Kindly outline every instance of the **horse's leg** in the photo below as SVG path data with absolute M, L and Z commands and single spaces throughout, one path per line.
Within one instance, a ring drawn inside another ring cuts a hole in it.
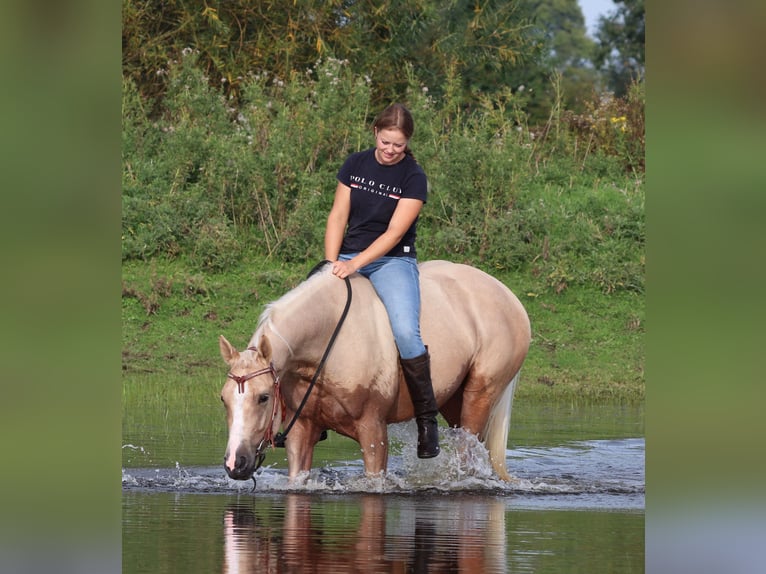
M 498 476 L 505 481 L 511 481 L 510 477 L 505 466 L 505 451 L 507 440 L 508 423 L 510 418 L 510 401 L 512 397 L 514 383 L 507 385 L 502 385 L 490 376 L 484 377 L 474 375 L 467 380 L 463 395 L 463 408 L 461 414 L 461 427 L 475 434 L 488 451 L 491 463 Z M 496 405 L 499 409 L 495 413 L 491 427 L 486 426 Z M 504 407 L 507 412 L 503 414 Z
M 466 403 L 464 395 L 464 386 L 461 386 L 440 408 L 440 412 L 445 419 L 449 427 L 454 428 L 460 428 L 478 436 L 481 431 L 484 427 L 484 422 L 489 411 L 482 411 L 472 404 L 470 400 Z M 472 453 L 464 442 L 460 441 L 457 445 L 457 453 L 462 462 L 469 465 L 469 460 Z M 482 412 L 488 413 L 482 416 Z
M 360 420 L 357 425 L 357 433 L 358 439 L 362 453 L 365 471 L 368 476 L 375 475 L 379 475 L 387 470 L 388 444 L 387 427 L 384 421 L 377 419 L 373 421 L 367 420 Z
M 302 472 L 306 472 L 310 471 L 313 461 L 313 450 L 316 440 L 311 441 L 312 432 L 303 421 L 299 420 L 289 432 L 285 441 L 285 447 L 287 452 L 288 468 L 288 476 L 290 480 L 294 479 Z M 319 431 L 317 431 L 316 435 L 318 439 Z
M 309 448 L 302 444 L 296 444 L 295 437 L 288 437 L 285 443 L 287 453 L 288 467 L 288 476 L 291 481 L 295 479 L 302 472 L 310 470 L 313 459 L 313 449 Z
M 456 391 L 450 398 L 449 400 L 440 407 L 440 412 L 446 421 L 449 427 L 456 427 L 460 426 L 461 420 L 461 414 L 463 405 L 462 388 Z
M 496 393 L 490 392 L 491 385 L 486 380 L 473 377 L 468 379 L 462 390 L 462 407 L 460 413 L 460 427 L 470 432 L 479 436 L 480 440 L 485 439 L 481 434 L 483 431 L 491 410 Z

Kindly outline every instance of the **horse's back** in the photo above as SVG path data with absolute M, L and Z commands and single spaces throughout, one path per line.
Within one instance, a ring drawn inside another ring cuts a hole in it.
M 433 310 L 473 323 L 478 320 L 480 325 L 494 329 L 498 328 L 524 332 L 529 330 L 529 321 L 526 311 L 517 296 L 499 280 L 475 267 L 439 260 L 423 262 L 420 266 L 423 306 L 433 306 Z
M 512 291 L 497 279 L 474 267 L 445 261 L 436 260 L 422 263 L 420 269 L 422 292 L 422 330 L 425 343 L 440 348 L 439 353 L 448 353 L 463 360 L 474 361 L 480 355 L 504 356 L 516 366 L 520 366 L 528 349 L 530 338 L 530 326 L 527 314 L 522 304 Z

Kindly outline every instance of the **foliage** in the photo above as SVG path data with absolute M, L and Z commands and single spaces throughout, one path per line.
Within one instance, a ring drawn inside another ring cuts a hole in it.
M 440 0 L 265 0 L 257 2 L 234 0 L 199 3 L 192 0 L 122 0 L 122 40 L 123 72 L 157 111 L 169 88 L 168 63 L 180 60 L 183 50 L 194 50 L 198 55 L 198 64 L 213 89 L 238 101 L 252 73 L 288 80 L 304 75 L 319 58 L 345 60 L 353 74 L 367 78 L 375 109 L 390 101 L 403 99 L 413 76 L 418 85 L 428 86 L 434 98 L 446 97 L 448 83 L 464 108 L 473 108 L 482 100 L 498 98 L 504 90 L 524 86 L 521 104 L 533 123 L 545 122 L 556 94 L 551 90 L 551 77 L 561 75 L 566 107 L 578 111 L 597 82 L 596 72 L 589 60 L 593 51 L 592 40 L 586 36 L 582 13 L 576 0 L 451 0 L 445 3 Z
M 198 53 L 189 50 L 167 69 L 168 91 L 160 115 L 153 114 L 129 78 L 123 84 L 123 260 L 151 260 L 156 257 L 182 258 L 200 271 L 225 272 L 259 256 L 300 264 L 321 260 L 325 219 L 331 205 L 336 173 L 346 154 L 372 145 L 369 127 L 375 113 L 370 82 L 352 72 L 347 62 L 329 58 L 317 62 L 303 76 L 283 79 L 267 74 L 252 74 L 242 85 L 241 103 L 212 89 L 197 63 Z M 516 95 L 507 90 L 500 99 L 483 100 L 479 109 L 467 113 L 460 104 L 460 83 L 456 77 L 445 86 L 446 97 L 437 99 L 409 73 L 407 101 L 417 124 L 412 146 L 432 185 L 428 203 L 421 217 L 419 248 L 422 259 L 443 258 L 464 260 L 493 270 L 527 271 L 539 281 L 535 289 L 561 291 L 572 285 L 595 285 L 604 291 L 643 291 L 643 99 L 639 88 L 629 99 L 599 99 L 588 116 L 573 116 L 558 102 L 543 130 L 528 129 Z
M 480 7 L 472 0 L 454 0 L 446 4 L 437 0 L 360 0 L 271 0 L 256 2 L 241 0 L 205 3 L 203 9 L 194 1 L 123 0 L 123 70 L 140 88 L 144 95 L 152 97 L 164 94 L 168 83 L 161 71 L 185 49 L 197 50 L 204 73 L 227 95 L 239 95 L 249 72 L 267 73 L 285 80 L 307 69 L 319 58 L 335 58 L 349 61 L 354 73 L 369 75 L 376 104 L 400 97 L 406 85 L 405 68 L 417 68 L 420 81 L 438 90 L 449 72 L 463 77 L 465 96 L 475 89 L 487 90 L 502 84 L 508 69 L 527 59 L 530 53 L 526 22 L 517 9 L 517 1 L 491 0 Z
M 123 72 L 139 85 L 143 94 L 152 97 L 165 93 L 167 81 L 162 72 L 169 62 L 179 58 L 183 50 L 194 49 L 199 53 L 201 66 L 206 76 L 224 87 L 226 94 L 236 89 L 249 70 L 265 71 L 286 78 L 294 67 L 307 67 L 321 52 L 321 40 L 335 25 L 338 11 L 343 2 L 319 2 L 311 0 L 267 0 L 263 1 L 233 0 L 200 4 L 193 0 L 122 0 L 122 16 Z
M 616 10 L 607 16 L 600 18 L 597 34 L 598 43 L 594 55 L 595 65 L 606 75 L 608 88 L 619 97 L 627 94 L 631 85 L 637 81 L 643 81 L 645 70 L 645 0 L 615 0 Z
M 543 123 L 548 117 L 554 104 L 560 98 L 567 110 L 581 111 L 597 85 L 598 79 L 596 71 L 589 61 L 595 47 L 593 40 L 587 36 L 584 18 L 577 0 L 525 0 L 533 20 L 535 37 L 538 41 L 539 52 L 534 65 L 524 66 L 514 71 L 512 85 L 521 87 L 528 102 L 525 108 L 532 124 Z
M 169 85 L 163 116 L 153 121 L 139 105 L 141 99 L 130 80 L 124 81 L 123 134 L 123 257 L 146 258 L 159 254 L 169 255 L 190 254 L 203 269 L 219 270 L 236 262 L 249 249 L 255 248 L 270 254 L 279 247 L 283 253 L 299 253 L 306 245 L 316 243 L 313 226 L 306 226 L 305 216 L 327 208 L 327 195 L 317 191 L 332 184 L 331 174 L 317 174 L 319 167 L 330 162 L 334 167 L 353 145 L 359 146 L 367 112 L 368 89 L 365 82 L 348 77 L 344 63 L 332 60 L 318 64 L 318 80 L 285 82 L 267 75 L 253 76 L 244 87 L 242 107 L 234 108 L 231 100 L 213 92 L 196 63 L 197 53 L 187 52 L 179 63 L 168 68 Z M 260 234 L 248 240 L 247 234 L 254 225 Z M 135 121 L 144 112 L 143 123 Z
M 569 112 L 564 113 L 563 120 L 580 143 L 585 146 L 588 153 L 601 154 L 621 158 L 627 172 L 637 174 L 644 172 L 645 140 L 644 110 L 645 106 L 645 86 L 643 82 L 635 82 L 629 86 L 627 95 L 621 99 L 610 93 L 606 93 L 588 102 L 584 113 L 580 114 Z

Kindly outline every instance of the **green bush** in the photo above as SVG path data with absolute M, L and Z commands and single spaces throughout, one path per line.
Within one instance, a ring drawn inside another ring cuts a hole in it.
M 168 67 L 168 91 L 158 114 L 149 111 L 156 107 L 141 99 L 130 79 L 123 82 L 123 261 L 184 257 L 195 268 L 211 272 L 228 271 L 246 263 L 249 252 L 292 263 L 307 264 L 322 258 L 325 220 L 332 204 L 336 173 L 347 154 L 373 145 L 370 125 L 378 110 L 371 108 L 370 82 L 351 73 L 345 61 L 323 59 L 304 74 L 282 79 L 263 74 L 242 79 L 240 104 L 214 91 L 196 64 L 196 55 L 192 51 Z M 622 290 L 643 292 L 644 279 L 643 99 L 638 87 L 626 100 L 599 100 L 598 121 L 579 125 L 571 114 L 552 119 L 543 131 L 530 132 L 513 97 L 467 112 L 450 95 L 438 102 L 410 77 L 406 102 L 415 117 L 416 131 L 411 146 L 429 176 L 430 198 L 421 215 L 418 250 L 420 259 L 443 258 L 464 261 L 490 269 L 526 271 L 539 288 L 560 291 L 573 284 L 593 285 L 607 292 Z M 629 129 L 609 120 L 624 112 Z
M 643 82 L 634 82 L 630 87 L 626 98 L 618 98 L 609 93 L 594 97 L 586 105 L 586 110 L 583 114 L 565 113 L 564 121 L 570 131 L 578 142 L 584 156 L 591 154 L 599 158 L 606 156 L 619 159 L 625 171 L 630 174 L 643 173 L 644 169 L 645 143 L 645 126 L 644 122 L 645 88 Z

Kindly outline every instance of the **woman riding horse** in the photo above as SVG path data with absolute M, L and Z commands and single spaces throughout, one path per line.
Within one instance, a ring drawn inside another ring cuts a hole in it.
M 328 217 L 325 238 L 325 258 L 333 263 L 332 274 L 343 279 L 356 272 L 370 280 L 387 312 L 397 347 L 404 377 L 413 401 L 418 429 L 417 454 L 419 458 L 432 458 L 439 454 L 437 415 L 438 411 L 431 380 L 430 357 L 420 335 L 420 315 L 421 307 L 419 277 L 415 245 L 417 222 L 420 211 L 426 201 L 428 184 L 424 171 L 416 161 L 408 145 L 414 131 L 414 123 L 410 111 L 401 104 L 392 104 L 379 115 L 372 126 L 375 139 L 375 147 L 349 155 L 338 173 L 334 202 Z

